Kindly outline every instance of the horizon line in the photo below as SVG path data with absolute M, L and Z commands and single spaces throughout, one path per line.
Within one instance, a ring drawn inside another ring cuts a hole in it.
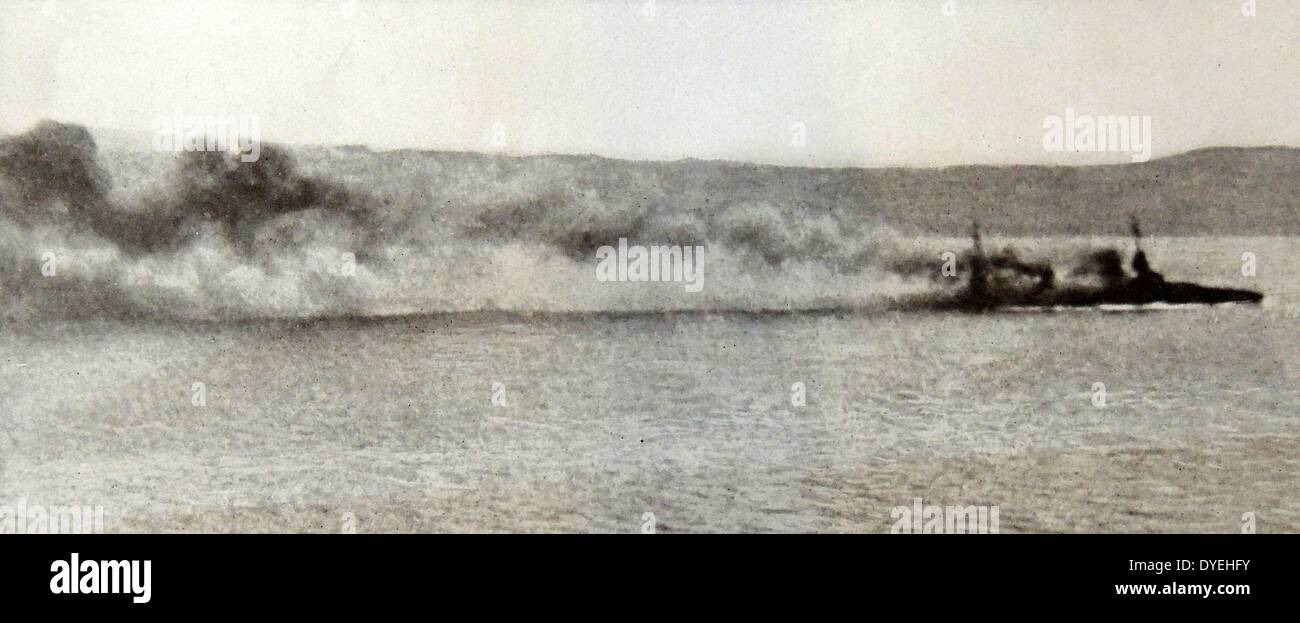
M 983 167 L 992 168 L 1025 167 L 1050 168 L 1089 168 L 1149 164 L 1202 152 L 1221 150 L 1281 150 L 1300 151 L 1300 146 L 1276 143 L 1248 145 L 1236 144 L 1216 144 L 1201 146 L 1153 157 L 1144 161 L 1061 163 L 1009 162 L 982 162 L 974 161 L 937 164 L 879 164 L 845 163 L 808 164 L 759 160 L 748 160 L 730 157 L 683 156 L 676 158 L 639 158 L 604 154 L 593 152 L 567 152 L 551 151 L 525 152 L 476 150 L 464 148 L 428 146 L 383 147 L 359 142 L 317 143 L 271 140 L 260 140 L 264 144 L 281 145 L 293 148 L 354 150 L 361 149 L 377 154 L 400 152 L 443 154 L 456 154 L 523 159 L 552 158 L 585 158 L 622 162 L 656 164 L 671 164 L 697 162 L 722 165 L 794 169 L 829 170 L 855 169 L 860 170 L 934 170 Z M 158 151 L 153 149 L 123 148 L 120 141 L 108 141 L 110 145 L 104 145 L 102 133 L 115 133 L 133 135 L 135 139 L 142 141 L 153 133 L 148 130 L 95 126 L 49 118 L 45 118 L 20 131 L 0 129 L 0 139 L 24 134 L 45 120 L 82 127 L 89 131 L 96 140 L 97 149 L 108 152 L 140 153 Z M 1075 151 L 1082 154 L 1098 153 Z M 1123 157 L 1123 152 L 1114 152 Z

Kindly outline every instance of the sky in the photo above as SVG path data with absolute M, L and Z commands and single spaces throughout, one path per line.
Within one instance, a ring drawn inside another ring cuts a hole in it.
M 0 130 L 16 132 L 45 117 L 92 126 L 150 132 L 161 115 L 256 117 L 264 140 L 533 154 L 572 153 L 639 159 L 722 159 L 813 166 L 936 166 L 973 163 L 1093 164 L 1130 161 L 1130 154 L 1045 149 L 1045 119 L 1068 114 L 1150 117 L 1153 157 L 1216 145 L 1300 145 L 1300 2 L 1260 0 L 1097 2 L 1089 0 L 974 0 L 677 2 L 668 0 L 603 1 L 337 1 L 179 2 L 0 0 Z

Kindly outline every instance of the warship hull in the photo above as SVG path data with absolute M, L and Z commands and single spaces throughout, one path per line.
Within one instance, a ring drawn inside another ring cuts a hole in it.
M 1261 293 L 1248 290 L 1211 287 L 1185 282 L 1138 283 L 1134 282 L 1108 287 L 1062 287 L 1045 290 L 1001 289 L 995 287 L 980 293 L 967 289 L 950 296 L 931 301 L 930 308 L 977 312 L 1004 309 L 1043 309 L 1121 306 L 1134 307 L 1153 305 L 1188 305 L 1259 304 L 1264 297 Z

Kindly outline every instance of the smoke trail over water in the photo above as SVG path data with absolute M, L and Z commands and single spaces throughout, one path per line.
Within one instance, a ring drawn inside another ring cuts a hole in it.
M 868 207 L 839 188 L 791 187 L 784 170 L 739 171 L 740 182 L 726 187 L 687 164 L 617 163 L 572 157 L 513 158 L 430 152 L 372 152 L 363 148 L 294 148 L 263 144 L 259 160 L 246 163 L 225 151 L 169 154 L 98 153 L 92 134 L 82 127 L 46 121 L 24 134 L 0 140 L 0 256 L 8 267 L 0 281 L 5 318 L 92 316 L 163 317 L 208 320 L 447 312 L 495 309 L 531 311 L 761 310 L 876 307 L 936 285 L 939 253 L 898 235 L 870 216 Z M 596 250 L 623 239 L 642 245 L 704 246 L 706 289 L 694 294 L 673 283 L 601 283 L 595 278 Z M 1012 256 L 1008 267 L 1036 269 Z

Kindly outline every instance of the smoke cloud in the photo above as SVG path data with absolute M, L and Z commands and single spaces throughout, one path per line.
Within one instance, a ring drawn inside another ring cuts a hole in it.
M 93 316 L 162 317 L 209 320 L 446 312 L 498 309 L 529 311 L 756 310 L 879 307 L 934 287 L 941 260 L 937 249 L 899 235 L 871 215 L 870 206 L 838 185 L 827 189 L 796 185 L 789 170 L 771 167 L 720 169 L 712 163 L 623 163 L 580 157 L 509 158 L 470 154 L 262 145 L 258 161 L 244 162 L 229 152 L 99 153 L 92 132 L 74 125 L 44 121 L 23 134 L 0 139 L 0 256 L 7 268 L 0 277 L 0 312 L 6 320 Z M 641 245 L 705 246 L 710 284 L 703 293 L 685 293 L 679 285 L 602 283 L 595 280 L 595 251 L 622 238 Z M 1007 251 L 991 256 L 996 269 L 1035 277 L 1051 265 Z M 1079 271 L 1099 275 L 1107 265 L 1100 255 L 1084 261 Z M 722 182 L 712 170 L 727 172 Z

